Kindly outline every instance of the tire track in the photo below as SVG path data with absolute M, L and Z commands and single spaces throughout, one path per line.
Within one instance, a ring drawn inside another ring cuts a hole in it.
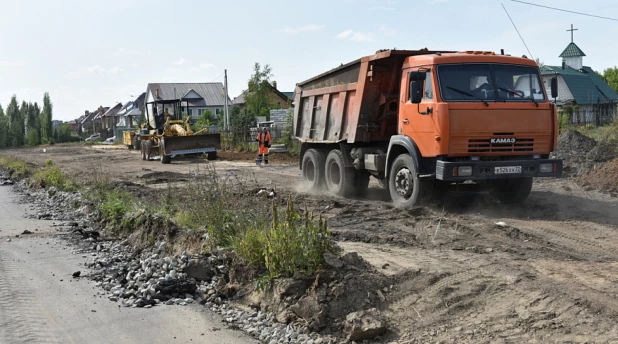
M 49 325 L 42 316 L 44 311 L 38 306 L 32 292 L 27 286 L 27 282 L 20 278 L 20 273 L 23 267 L 18 266 L 7 252 L 0 245 L 0 343 L 37 343 L 50 344 L 61 343 L 51 331 Z

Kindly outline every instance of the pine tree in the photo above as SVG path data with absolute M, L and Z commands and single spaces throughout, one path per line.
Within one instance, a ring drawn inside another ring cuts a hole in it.
M 33 115 L 35 119 L 35 127 L 37 131 L 38 141 L 40 144 L 41 142 L 41 110 L 37 102 L 35 102 L 33 108 Z
M 9 146 L 14 147 L 19 147 L 23 145 L 24 141 L 24 122 L 22 118 L 17 100 L 16 95 L 13 95 L 9 104 L 6 110 L 6 115 L 9 121 Z
M 26 104 L 25 101 L 22 105 L 22 113 L 26 119 L 26 144 L 29 146 L 35 146 L 40 144 L 40 139 L 37 127 L 38 120 L 35 111 L 34 104 L 30 103 Z
M 4 111 L 1 105 L 0 106 L 0 149 L 3 148 L 7 148 L 9 130 L 8 121 L 7 117 L 5 116 Z
M 48 93 L 46 92 L 44 95 L 43 105 L 43 109 L 40 116 L 41 120 L 41 143 L 51 143 L 53 139 L 52 122 L 52 104 Z

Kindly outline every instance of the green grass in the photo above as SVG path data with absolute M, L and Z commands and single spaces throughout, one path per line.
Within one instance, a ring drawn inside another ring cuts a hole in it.
M 253 226 L 242 232 L 236 237 L 233 246 L 238 255 L 254 266 L 260 268 L 265 268 L 270 279 L 282 276 L 291 276 L 297 272 L 312 274 L 318 270 L 323 262 L 323 256 L 325 252 L 335 252 L 331 239 L 331 234 L 327 227 L 327 223 L 321 216 L 317 219 L 305 209 L 302 214 L 296 211 L 290 197 L 287 202 L 283 218 L 279 218 L 277 206 L 273 203 L 272 208 L 273 218 L 270 226 Z
M 27 177 L 31 172 L 27 165 L 25 160 L 12 157 L 8 156 L 0 156 L 0 167 L 8 171 L 12 178 L 21 179 Z
M 36 170 L 32 177 L 32 181 L 31 186 L 35 186 L 41 188 L 54 187 L 59 190 L 66 191 L 73 191 L 77 190 L 77 185 L 58 167 L 53 164 L 53 161 L 48 159 L 44 168 L 40 168 Z

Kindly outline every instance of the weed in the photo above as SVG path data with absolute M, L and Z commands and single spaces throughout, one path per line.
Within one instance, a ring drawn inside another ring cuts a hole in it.
M 102 217 L 114 230 L 127 229 L 132 227 L 134 216 L 130 213 L 137 208 L 138 203 L 132 194 L 124 190 L 117 188 L 103 194 L 103 198 L 100 204 L 100 209 Z
M 234 250 L 244 259 L 252 265 L 259 268 L 265 268 L 268 272 L 268 277 L 272 279 L 282 275 L 290 276 L 297 272 L 302 272 L 310 274 L 314 273 L 323 264 L 323 253 L 335 251 L 331 239 L 331 234 L 327 227 L 327 222 L 321 216 L 317 219 L 305 209 L 302 215 L 294 210 L 293 202 L 289 197 L 284 218 L 280 220 L 276 203 L 271 204 L 273 217 L 271 225 L 267 227 L 253 227 L 244 232 L 238 237 L 233 246 Z
M 21 179 L 27 177 L 31 172 L 27 165 L 25 160 L 20 159 L 12 157 L 2 156 L 0 159 L 0 167 L 8 171 L 12 178 Z
M 58 167 L 54 166 L 51 160 L 46 160 L 46 167 L 37 170 L 32 177 L 32 181 L 31 186 L 42 188 L 46 188 L 51 186 L 64 191 L 73 191 L 77 189 L 77 188 L 73 181 L 68 178 L 66 174 Z

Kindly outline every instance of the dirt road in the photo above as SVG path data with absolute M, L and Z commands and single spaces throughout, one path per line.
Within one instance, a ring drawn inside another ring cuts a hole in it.
M 252 339 L 237 331 L 231 331 L 222 326 L 220 318 L 208 313 L 203 306 L 196 305 L 180 306 L 161 306 L 150 309 L 136 308 L 122 308 L 107 299 L 91 281 L 72 277 L 73 272 L 84 270 L 83 263 L 87 260 L 80 254 L 74 254 L 74 248 L 61 239 L 51 221 L 24 219 L 28 209 L 26 204 L 18 204 L 19 197 L 11 192 L 11 187 L 0 187 L 0 261 L 0 343 L 191 343 L 257 343 Z M 24 230 L 30 230 L 32 234 L 20 235 Z
M 319 211 L 328 218 L 336 240 L 347 251 L 355 251 L 375 266 L 382 278 L 394 287 L 384 291 L 370 290 L 360 300 L 384 297 L 381 310 L 389 316 L 394 331 L 387 340 L 406 342 L 477 342 L 508 343 L 533 342 L 544 343 L 581 342 L 618 343 L 618 200 L 610 195 L 584 190 L 570 179 L 535 181 L 532 194 L 524 205 L 507 207 L 493 202 L 487 195 L 453 191 L 433 206 L 404 211 L 393 208 L 375 182 L 369 200 L 351 200 L 321 195 L 295 194 L 301 177 L 297 165 L 279 163 L 273 153 L 271 166 L 259 168 L 251 160 L 239 161 L 221 160 L 214 164 L 223 174 L 232 169 L 263 185 L 293 192 L 296 202 Z M 111 148 L 58 147 L 48 148 L 45 154 L 41 148 L 6 151 L 43 165 L 48 158 L 80 178 L 91 178 L 94 170 L 103 169 L 115 180 L 138 187 L 184 181 L 197 167 L 195 160 L 175 161 L 170 165 L 142 161 L 136 152 Z

